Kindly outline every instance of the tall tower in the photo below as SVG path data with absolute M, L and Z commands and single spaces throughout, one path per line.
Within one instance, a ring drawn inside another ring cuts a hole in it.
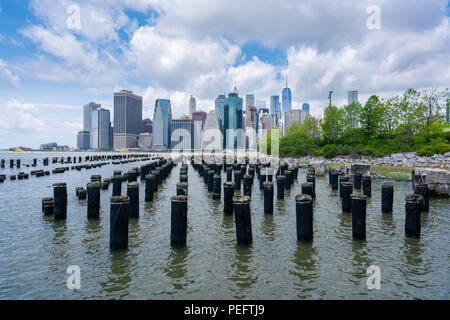
M 196 100 L 194 96 L 193 98 L 192 94 L 189 101 L 189 118 L 192 119 L 192 116 L 195 111 L 196 113 Z
M 288 87 L 287 76 L 286 74 L 286 86 L 282 91 L 282 111 L 285 112 L 291 110 L 292 106 L 292 97 L 290 88 Z
M 155 106 L 153 122 L 153 128 L 152 145 L 156 148 L 166 149 L 170 148 L 171 134 L 172 115 L 171 108 L 171 104 L 170 100 L 166 99 L 156 99 Z

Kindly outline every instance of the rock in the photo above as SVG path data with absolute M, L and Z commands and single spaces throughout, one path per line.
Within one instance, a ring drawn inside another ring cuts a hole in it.
M 358 173 L 362 175 L 363 176 L 369 176 L 371 172 L 370 170 L 370 166 L 369 164 L 359 163 L 355 163 L 351 164 L 346 164 L 346 173 L 350 178 L 354 173 Z
M 313 167 L 314 167 L 315 171 L 315 175 L 318 176 L 325 176 L 326 169 L 324 161 L 316 161 L 309 164 Z
M 443 195 L 450 196 L 450 171 L 446 170 L 431 168 L 419 168 L 415 167 L 412 173 L 413 187 L 415 189 L 417 185 L 423 183 L 427 183 L 429 188 L 430 192 L 439 195 Z

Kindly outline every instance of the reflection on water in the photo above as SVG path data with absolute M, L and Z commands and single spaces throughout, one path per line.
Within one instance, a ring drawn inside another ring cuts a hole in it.
M 262 231 L 265 236 L 267 240 L 271 242 L 275 240 L 275 229 L 274 216 L 271 214 L 264 214 L 263 222 L 262 227 Z
M 126 297 L 129 293 L 129 285 L 132 280 L 131 274 L 131 270 L 129 268 L 130 264 L 129 249 L 122 249 L 124 250 L 111 251 L 109 255 L 109 270 L 107 274 L 107 281 L 101 283 L 102 292 L 103 290 L 110 296 L 115 298 L 119 298 Z
M 297 244 L 296 249 L 293 254 L 292 259 L 294 265 L 294 269 L 290 273 L 294 276 L 300 281 L 294 281 L 294 286 L 299 288 L 306 292 L 311 290 L 311 286 L 309 284 L 315 280 L 318 276 L 316 269 L 316 249 L 315 249 L 312 241 L 304 242 L 298 241 Z
M 251 246 L 240 246 L 236 245 L 235 248 L 236 249 L 235 258 L 231 265 L 232 270 L 232 274 L 230 278 L 238 287 L 238 288 L 242 290 L 250 288 L 254 284 L 258 281 L 258 277 L 250 266 L 254 263 L 253 259 L 253 255 Z M 243 291 L 237 290 L 239 291 L 235 294 L 235 298 L 241 298 L 245 296 Z
M 167 267 L 164 268 L 166 275 L 172 280 L 171 282 L 175 290 L 179 290 L 185 288 L 188 284 L 194 281 L 189 280 L 187 266 L 188 259 L 190 252 L 190 250 L 188 246 L 177 248 L 171 248 L 170 253 L 168 258 L 168 262 Z

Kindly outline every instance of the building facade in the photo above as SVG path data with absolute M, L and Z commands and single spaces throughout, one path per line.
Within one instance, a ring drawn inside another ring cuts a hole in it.
M 240 133 L 239 133 L 243 128 L 243 99 L 239 97 L 238 92 L 235 86 L 233 92 L 229 93 L 225 100 L 224 109 L 224 123 L 223 127 L 224 133 L 224 148 L 230 149 L 234 149 L 244 144 L 244 141 L 238 141 Z M 239 132 L 238 129 L 242 129 Z
M 191 119 L 173 119 L 172 122 L 171 145 L 172 149 L 182 150 L 186 151 L 194 148 L 194 121 Z
M 90 147 L 90 138 L 89 131 L 86 131 L 82 130 L 84 131 L 79 131 L 77 135 L 77 148 L 81 150 L 88 150 Z
M 275 95 L 270 97 L 270 113 L 274 113 L 279 112 L 281 111 L 280 106 L 279 96 L 277 95 Z
M 152 136 L 153 148 L 162 149 L 169 149 L 171 140 L 170 136 L 171 134 L 172 116 L 171 107 L 171 103 L 169 99 L 157 99 L 155 103 L 155 107 L 153 121 L 153 131 Z
M 310 107 L 309 103 L 303 103 L 302 108 L 302 110 L 306 111 L 308 116 L 310 115 Z
M 284 130 L 283 134 L 286 134 L 286 130 L 291 127 L 294 123 L 298 125 L 301 125 L 306 119 L 308 115 L 307 116 L 307 111 L 298 109 L 292 109 L 294 110 L 286 111 L 285 113 L 284 122 L 284 126 L 285 132 Z
M 215 100 L 215 109 L 217 116 L 218 116 L 222 126 L 224 125 L 225 118 L 224 117 L 224 108 L 226 97 L 225 95 L 219 95 Z
M 147 119 L 142 120 L 142 131 L 143 133 L 146 132 L 151 134 L 152 132 L 153 124 L 151 119 L 147 118 Z
M 127 90 L 122 90 L 122 91 L 114 93 L 114 149 L 122 149 L 137 145 L 138 136 L 142 131 L 142 97 L 135 94 Z
M 192 120 L 195 122 L 201 122 L 202 128 L 205 122 L 207 117 L 207 113 L 203 111 L 195 111 L 192 116 Z
M 245 110 L 246 112 L 247 117 L 249 113 L 249 108 L 253 106 L 254 108 L 256 105 L 255 98 L 254 94 L 247 94 L 246 97 L 246 102 L 245 104 L 246 106 Z
M 358 101 L 358 91 L 352 90 L 353 91 L 348 91 L 348 105 L 349 105 L 353 102 L 357 103 Z
M 207 118 L 203 127 L 202 133 L 201 144 L 201 149 L 212 150 L 222 150 L 223 144 L 223 137 L 222 133 L 220 129 L 220 120 L 215 110 L 213 110 L 208 112 Z
M 282 91 L 282 111 L 284 112 L 288 111 L 292 109 L 292 96 L 290 88 L 288 87 L 287 80 L 287 76 L 286 78 L 286 86 Z
M 152 146 L 152 134 L 151 134 L 147 132 L 141 132 L 143 133 L 139 134 L 139 142 L 138 144 L 140 148 L 146 150 L 150 150 Z
M 98 110 L 98 134 L 97 132 L 98 140 L 98 149 L 108 149 L 111 147 L 110 144 L 110 129 L 111 125 L 110 118 L 110 111 L 106 109 L 102 108 Z

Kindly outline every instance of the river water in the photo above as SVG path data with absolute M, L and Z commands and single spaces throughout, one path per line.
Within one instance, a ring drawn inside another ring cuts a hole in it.
M 302 182 L 306 181 L 306 171 L 300 170 L 299 177 L 292 190 L 286 190 L 285 200 L 274 200 L 274 215 L 263 214 L 263 195 L 255 178 L 252 191 L 251 208 L 253 243 L 249 248 L 236 246 L 234 217 L 223 215 L 223 203 L 219 200 L 212 200 L 199 174 L 189 165 L 188 227 L 187 247 L 173 250 L 170 245 L 170 197 L 176 193 L 180 165 L 176 166 L 158 191 L 153 202 L 143 203 L 145 182 L 140 182 L 140 219 L 130 219 L 128 249 L 116 252 L 109 251 L 109 201 L 112 189 L 101 191 L 101 211 L 99 220 L 89 222 L 86 217 L 86 202 L 76 199 L 74 188 L 87 185 L 92 174 L 101 174 L 102 178 L 112 176 L 113 170 L 127 171 L 142 164 L 137 162 L 79 171 L 73 170 L 38 178 L 32 176 L 27 180 L 9 181 L 9 175 L 22 171 L 26 172 L 42 168 L 42 157 L 71 156 L 75 153 L 15 153 L 1 152 L 0 159 L 6 159 L 6 167 L 0 171 L 8 177 L 0 186 L 0 299 L 267 299 L 449 299 L 449 254 L 450 198 L 431 198 L 429 213 L 422 213 L 422 235 L 420 239 L 406 238 L 404 234 L 404 195 L 412 193 L 410 182 L 394 182 L 394 209 L 392 214 L 381 214 L 381 180 L 372 181 L 372 196 L 367 204 L 367 241 L 352 241 L 351 214 L 342 214 L 338 191 L 332 191 L 326 178 L 316 178 L 316 197 L 314 205 L 314 239 L 312 243 L 299 243 L 296 239 L 295 195 L 300 193 Z M 53 221 L 52 217 L 44 217 L 41 211 L 41 197 L 52 196 L 52 185 L 56 182 L 66 182 L 68 193 L 67 221 Z M 66 285 L 67 275 L 66 270 L 69 265 L 79 265 L 81 273 L 81 290 L 69 290 Z M 381 273 L 381 289 L 368 289 L 366 283 L 368 278 L 367 269 L 370 265 L 379 266 Z M 22 159 L 22 169 L 9 169 L 9 158 Z M 32 157 L 40 160 L 36 168 L 24 166 L 32 163 Z M 226 175 L 222 171 L 222 182 L 226 181 Z M 50 164 L 49 168 L 64 166 Z

